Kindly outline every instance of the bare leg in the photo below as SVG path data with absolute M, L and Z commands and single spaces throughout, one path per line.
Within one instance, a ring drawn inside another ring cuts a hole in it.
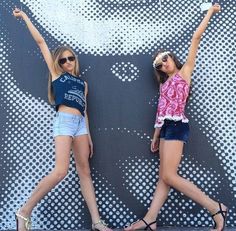
M 94 189 L 91 177 L 90 171 L 89 160 L 89 156 L 90 152 L 89 147 L 88 136 L 86 135 L 80 135 L 82 136 L 77 136 L 74 140 L 73 147 L 76 163 L 77 172 L 78 172 L 80 180 L 81 191 L 84 198 L 86 202 L 91 216 L 92 222 L 94 224 L 98 223 L 100 220 L 100 218 L 97 206 Z M 107 228 L 101 224 L 102 225 L 97 225 L 97 229 L 105 231 L 109 231 L 112 229 Z
M 162 157 L 163 159 L 163 148 L 164 140 L 161 139 L 160 142 L 159 149 L 160 159 L 159 178 L 159 182 L 158 180 L 157 186 L 154 193 L 153 199 L 151 203 L 150 207 L 143 219 L 149 224 L 155 221 L 161 208 L 166 200 L 170 189 L 169 185 L 168 185 L 164 182 L 162 178 L 163 172 Z M 127 228 L 124 230 L 137 230 L 143 228 L 145 228 L 146 224 L 142 221 L 138 221 Z M 150 226 L 153 230 L 156 230 L 156 224 L 154 224 Z
M 183 148 L 183 142 L 179 141 L 167 141 L 161 140 L 160 145 L 160 160 L 159 181 L 157 185 L 153 199 L 149 210 L 143 219 L 148 223 L 149 223 L 155 220 L 161 208 L 165 201 L 169 191 L 169 186 L 173 187 L 201 205 L 209 210 L 211 214 L 216 213 L 219 209 L 218 203 L 211 199 L 206 195 L 198 188 L 194 184 L 178 175 L 177 173 L 179 164 L 181 160 Z M 124 230 L 137 230 L 145 227 L 144 221 L 139 221 Z M 217 225 L 216 231 L 221 231 L 223 224 L 223 219 L 221 215 L 217 215 L 215 218 Z M 222 209 L 226 211 L 226 206 L 222 205 Z M 155 230 L 156 226 L 152 224 L 151 228 Z
M 78 174 L 79 174 L 80 180 L 81 191 L 86 202 L 89 210 L 91 214 L 92 220 L 93 223 L 97 222 L 100 219 L 97 206 L 96 201 L 93 184 L 92 181 L 90 173 L 89 158 L 89 146 L 88 139 L 87 135 L 80 135 L 82 136 L 77 136 L 74 140 L 73 146 L 73 150 L 75 158 L 76 166 Z
M 173 187 L 204 207 L 212 214 L 218 211 L 219 207 L 218 203 L 210 198 L 191 182 L 178 175 L 177 171 L 181 159 L 183 147 L 183 142 L 179 141 L 165 141 L 163 145 L 163 154 L 162 158 L 163 170 L 163 179 L 165 183 Z M 222 229 L 223 225 L 223 217 L 219 215 L 214 218 L 217 224 L 217 231 Z M 224 211 L 226 208 L 226 206 L 222 205 Z
M 162 178 L 163 174 L 163 167 L 162 163 L 163 155 L 163 149 L 164 139 L 163 141 L 161 138 L 159 147 L 160 155 L 160 162 L 159 175 L 159 179 L 154 195 L 152 202 L 150 206 L 149 210 L 145 216 L 144 219 L 149 221 L 150 222 L 156 220 L 156 219 L 161 208 L 166 200 L 167 199 L 170 188 L 170 186 L 164 182 Z
M 50 174 L 45 177 L 40 181 L 30 197 L 24 205 L 19 209 L 19 213 L 23 216 L 26 217 L 30 217 L 31 214 L 33 209 L 42 198 L 64 178 L 67 174 L 68 169 L 69 165 L 70 152 L 72 139 L 68 136 L 57 136 L 55 139 L 55 146 L 56 158 L 55 167 Z M 18 218 L 19 226 L 20 231 L 25 231 L 24 222 L 22 219 Z

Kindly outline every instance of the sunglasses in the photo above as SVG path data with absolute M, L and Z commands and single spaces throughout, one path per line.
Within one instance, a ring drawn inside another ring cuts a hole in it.
M 71 62 L 75 61 L 75 57 L 74 56 L 70 56 L 68 57 L 67 57 L 59 59 L 59 64 L 62 65 L 66 63 L 67 61 Z
M 163 62 L 167 62 L 169 55 L 170 54 L 166 54 L 161 58 L 162 63 L 160 63 L 155 64 L 155 68 L 156 70 L 160 70 L 162 68 L 163 64 L 162 65 Z

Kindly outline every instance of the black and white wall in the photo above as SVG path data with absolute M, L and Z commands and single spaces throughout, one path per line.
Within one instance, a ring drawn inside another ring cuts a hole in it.
M 152 54 L 161 47 L 175 52 L 183 63 L 186 57 L 192 34 L 203 17 L 200 7 L 201 0 L 164 1 L 138 0 L 1 0 L 0 5 L 0 173 L 0 230 L 15 228 L 14 213 L 28 197 L 38 181 L 54 167 L 54 147 L 52 135 L 52 125 L 55 109 L 47 103 L 47 68 L 39 50 L 22 20 L 16 20 L 12 15 L 13 6 L 22 7 L 42 34 L 51 49 L 64 44 L 71 46 L 77 52 L 81 66 L 81 77 L 87 81 L 89 86 L 88 108 L 90 121 L 90 127 L 95 148 L 95 154 L 90 163 L 100 212 L 103 219 L 112 227 L 121 227 L 143 216 L 149 206 L 156 182 L 158 171 L 159 157 L 150 153 L 150 141 L 152 136 L 158 96 L 158 91 L 152 69 Z M 231 0 L 219 1 L 222 7 L 222 12 L 214 16 L 201 41 L 192 83 L 191 94 L 187 109 L 191 129 L 191 137 L 184 150 L 184 154 L 179 173 L 192 181 L 205 191 L 210 197 L 223 202 L 229 206 L 228 226 L 236 226 L 236 107 L 235 103 L 236 79 L 236 55 L 235 46 L 236 28 L 235 1 Z M 81 194 L 73 157 L 71 157 L 71 164 L 68 176 L 38 204 L 32 215 L 33 229 L 48 229 L 55 230 L 89 228 L 91 223 L 87 208 Z M 175 190 L 171 190 L 168 198 L 158 218 L 158 225 L 193 226 L 211 226 L 211 218 L 207 211 Z

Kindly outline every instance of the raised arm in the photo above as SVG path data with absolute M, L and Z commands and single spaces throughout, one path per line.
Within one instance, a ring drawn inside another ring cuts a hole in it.
M 191 44 L 189 50 L 189 51 L 186 62 L 185 63 L 180 71 L 181 76 L 189 83 L 190 83 L 191 79 L 191 75 L 193 71 L 195 63 L 198 48 L 199 42 L 200 44 L 201 37 L 204 32 L 205 31 L 210 20 L 213 14 L 219 12 L 220 10 L 220 5 L 218 4 L 214 4 L 207 12 L 207 13 L 198 27 L 194 33 L 192 37 Z
M 29 18 L 24 12 L 17 8 L 16 7 L 12 14 L 17 18 L 22 18 L 25 22 L 33 38 L 36 42 L 40 49 L 45 60 L 49 70 L 52 76 L 52 78 L 55 78 L 57 75 L 54 69 L 53 65 L 53 61 L 51 53 L 43 37 L 32 23 Z

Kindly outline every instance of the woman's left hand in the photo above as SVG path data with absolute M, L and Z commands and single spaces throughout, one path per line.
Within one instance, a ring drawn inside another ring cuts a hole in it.
M 93 144 L 90 134 L 89 136 L 89 143 L 90 153 L 90 157 L 91 159 L 94 153 L 93 150 Z

